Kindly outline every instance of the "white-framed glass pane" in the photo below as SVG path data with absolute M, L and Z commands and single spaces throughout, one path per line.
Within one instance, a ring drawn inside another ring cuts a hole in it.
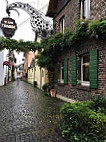
M 89 56 L 87 55 L 88 56 L 84 56 L 83 59 L 83 81 L 89 81 Z
M 65 22 L 64 18 L 65 17 L 61 18 L 59 24 L 60 28 L 60 32 L 64 33 L 64 30 Z
M 83 13 L 84 18 L 88 17 L 87 16 L 87 0 L 84 0 L 84 5 L 83 3 L 84 7 L 82 8 L 84 8 Z
M 81 6 L 80 4 L 81 9 L 80 12 L 80 17 L 81 19 L 90 18 L 90 0 L 81 0 Z
M 64 81 L 64 62 L 62 62 L 60 68 L 60 82 L 63 83 Z
M 64 80 L 64 63 L 62 63 L 62 70 L 61 68 L 62 76 L 62 80 Z
M 82 56 L 81 65 L 81 79 L 82 85 L 89 85 L 89 67 L 90 61 L 89 54 L 85 54 L 87 55 Z

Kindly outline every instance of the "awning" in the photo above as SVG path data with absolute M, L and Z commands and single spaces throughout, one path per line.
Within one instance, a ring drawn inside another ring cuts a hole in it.
M 3 64 L 4 65 L 8 66 L 9 67 L 13 66 L 13 63 L 8 61 L 4 61 Z

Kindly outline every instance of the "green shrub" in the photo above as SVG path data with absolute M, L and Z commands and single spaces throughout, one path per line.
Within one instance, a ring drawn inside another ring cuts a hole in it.
M 97 111 L 104 113 L 106 116 L 106 96 L 96 95 L 97 96 L 92 96 L 91 99 L 93 102 L 92 107 L 93 105 L 93 109 L 95 109 Z
M 47 92 L 48 86 L 50 84 L 46 83 L 42 86 L 43 91 L 46 92 Z
M 93 110 L 89 108 L 92 107 L 93 102 L 84 102 L 80 103 L 76 102 L 78 103 L 68 104 L 69 103 L 65 104 L 64 105 L 61 109 L 60 114 L 59 124 L 58 125 L 58 129 L 62 136 L 73 142 L 104 142 L 105 139 L 106 141 L 106 116 L 102 113 L 97 113 Z
M 46 96 L 50 96 L 50 94 L 49 93 L 45 93 L 42 95 Z

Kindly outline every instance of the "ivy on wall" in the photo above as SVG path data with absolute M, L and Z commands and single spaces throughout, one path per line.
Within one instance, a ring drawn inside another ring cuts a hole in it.
M 40 51 L 40 53 L 38 57 L 38 65 L 42 67 L 46 67 L 48 70 L 51 65 L 51 62 L 55 64 L 56 64 L 57 61 L 59 57 L 62 53 L 63 52 L 68 48 L 70 49 L 76 45 L 80 45 L 84 40 L 94 38 L 106 38 L 106 20 L 86 21 L 88 20 L 78 20 L 76 23 L 76 31 L 72 32 L 74 31 L 69 30 L 64 33 L 65 34 L 59 33 L 58 33 L 52 36 L 48 39 L 41 42 L 41 45 L 44 50 Z
M 74 48 L 75 46 L 79 47 L 79 45 L 87 39 L 96 38 L 106 38 L 106 20 L 104 20 L 98 21 L 100 20 L 94 21 L 88 21 L 78 20 L 76 23 L 76 30 L 74 32 L 70 30 L 66 31 L 64 34 L 60 33 L 58 33 L 52 36 L 48 39 L 41 42 L 41 45 L 43 49 L 38 53 L 40 53 L 37 58 L 38 58 L 38 60 L 37 62 L 40 67 L 43 67 L 47 69 L 48 71 L 48 76 L 50 76 L 50 77 L 49 81 L 53 83 L 53 78 L 56 71 L 56 65 L 58 60 L 62 53 L 63 55 L 65 50 Z

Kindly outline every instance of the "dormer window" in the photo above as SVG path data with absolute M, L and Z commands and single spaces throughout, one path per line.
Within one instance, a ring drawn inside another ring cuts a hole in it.
M 80 18 L 83 19 L 89 19 L 90 17 L 90 0 L 81 0 L 81 3 L 80 8 L 81 6 L 80 11 Z
M 65 30 L 64 26 L 65 28 L 65 21 L 64 17 L 62 17 L 59 22 L 59 24 L 60 32 L 64 33 L 64 28 Z

